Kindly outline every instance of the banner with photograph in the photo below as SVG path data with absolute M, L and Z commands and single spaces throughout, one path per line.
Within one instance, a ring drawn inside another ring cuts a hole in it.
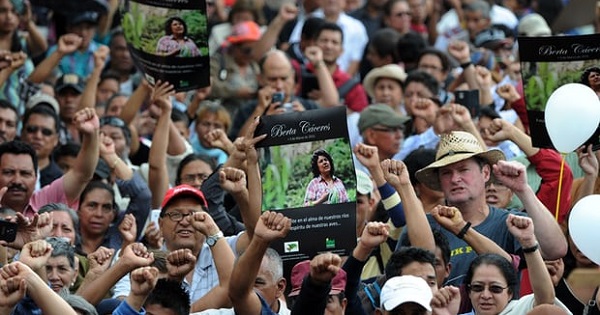
M 291 231 L 285 239 L 271 245 L 280 253 L 288 272 L 294 263 L 311 258 L 321 252 L 331 252 L 340 255 L 349 255 L 356 245 L 356 179 L 346 122 L 346 110 L 344 106 L 332 108 L 315 110 L 262 117 L 255 135 L 267 134 L 267 138 L 256 145 L 264 148 L 261 164 L 263 171 L 262 182 L 263 200 L 262 211 L 278 211 L 292 219 Z
M 129 50 L 136 65 L 143 73 L 147 81 L 153 86 L 157 81 L 167 81 L 175 86 L 176 91 L 186 91 L 208 86 L 210 82 L 210 61 L 208 45 L 206 6 L 205 0 L 124 0 L 121 4 L 122 19 L 121 23 Z
M 540 148 L 554 148 L 547 131 L 545 120 L 545 109 L 549 98 L 556 89 L 568 83 L 581 83 L 590 87 L 600 96 L 600 33 L 591 35 L 543 37 L 519 37 L 518 40 L 525 99 L 532 142 L 532 146 Z M 585 144 L 592 144 L 595 151 L 600 149 L 600 126 Z M 577 128 L 577 121 L 572 121 L 573 128 Z M 589 77 L 595 73 L 598 79 Z M 598 71 L 592 71 L 595 67 Z M 568 107 L 571 104 L 563 104 Z M 578 101 L 574 98 L 573 103 Z

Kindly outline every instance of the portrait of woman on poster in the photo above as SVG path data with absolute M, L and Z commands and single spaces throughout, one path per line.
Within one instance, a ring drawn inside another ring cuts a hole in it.
M 342 181 L 334 175 L 335 171 L 334 163 L 328 152 L 322 149 L 318 149 L 313 153 L 311 161 L 311 166 L 314 177 L 307 186 L 304 201 L 304 206 L 311 206 L 319 204 L 331 204 L 348 202 L 348 198 L 346 190 Z
M 187 37 L 187 26 L 184 20 L 178 17 L 170 17 L 165 24 L 165 33 L 166 35 L 160 38 L 157 45 L 156 53 L 160 55 L 166 56 L 189 57 L 201 56 L 200 51 L 191 38 Z
M 591 67 L 586 68 L 582 74 L 580 79 L 580 83 L 581 83 L 593 89 L 600 98 L 600 67 L 595 66 L 591 66 Z

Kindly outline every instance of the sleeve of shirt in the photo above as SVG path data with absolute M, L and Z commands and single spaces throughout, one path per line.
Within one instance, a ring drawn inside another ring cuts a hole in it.
M 539 199 L 555 216 L 557 196 L 559 192 L 558 188 L 560 183 L 560 170 L 562 159 L 559 153 L 553 150 L 545 149 L 540 149 L 540 151 L 534 155 L 528 157 L 529 161 L 535 166 L 536 171 L 542 179 L 541 185 L 536 194 Z M 559 207 L 558 222 L 563 222 L 570 209 L 571 201 L 571 187 L 573 183 L 573 175 L 568 164 L 564 163 L 560 203 Z
M 206 179 L 201 188 L 205 195 L 208 205 L 208 212 L 221 230 L 226 235 L 233 235 L 245 230 L 244 225 L 232 216 L 227 213 L 224 206 L 224 201 L 225 191 L 220 186 L 218 176 L 218 172 L 221 168 L 220 166 Z
M 360 284 L 360 278 L 362 270 L 366 262 L 362 262 L 350 255 L 344 264 L 343 268 L 346 272 L 347 276 L 347 280 L 345 290 L 345 295 L 348 302 L 346 310 L 345 315 L 363 315 L 367 313 L 364 310 L 360 299 L 357 294 Z
M 386 182 L 382 187 L 378 187 L 384 207 L 388 212 L 388 214 L 394 226 L 399 227 L 403 226 L 406 224 L 404 212 L 402 203 L 399 196 L 397 192 L 390 184 Z
M 344 34 L 344 36 L 350 36 L 353 43 L 353 46 L 357 49 L 354 49 L 351 55 L 351 61 L 361 61 L 363 57 L 364 50 L 369 40 L 366 30 L 364 26 L 360 21 L 356 20 L 358 22 L 354 28 L 353 34 Z
M 363 86 L 359 83 L 354 86 L 348 93 L 345 97 L 344 100 L 348 108 L 356 112 L 360 112 L 368 106 L 368 100 Z
M 300 292 L 294 305 L 291 311 L 291 315 L 318 314 L 323 314 L 327 305 L 328 295 L 331 289 L 331 285 L 329 284 L 323 286 L 312 283 L 309 278 L 310 276 L 304 278 Z
M 145 309 L 143 307 L 139 312 L 135 310 L 129 305 L 128 305 L 126 301 L 122 301 L 117 308 L 113 311 L 112 315 L 145 315 L 146 313 Z
M 62 176 L 40 190 L 36 192 L 31 196 L 30 201 L 31 206 L 36 210 L 45 205 L 49 203 L 61 203 L 66 204 L 73 209 L 78 209 L 79 199 L 69 202 L 65 194 L 64 189 L 64 176 Z
M 117 183 L 121 195 L 130 197 L 130 201 L 126 211 L 127 214 L 133 214 L 136 220 L 137 228 L 138 226 L 136 239 L 140 239 L 143 228 L 144 227 L 151 209 L 151 193 L 147 184 L 141 176 L 139 172 L 133 172 L 133 177 L 128 181 L 118 180 Z

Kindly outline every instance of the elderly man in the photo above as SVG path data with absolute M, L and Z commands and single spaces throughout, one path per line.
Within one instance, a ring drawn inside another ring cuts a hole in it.
M 457 285 L 461 283 L 469 265 L 478 254 L 463 239 L 474 230 L 487 237 L 511 254 L 518 254 L 523 252 L 518 243 L 508 231 L 505 222 L 508 215 L 514 212 L 489 206 L 486 201 L 486 185 L 493 178 L 511 189 L 523 203 L 528 214 L 536 225 L 536 237 L 543 255 L 547 259 L 559 259 L 566 253 L 567 245 L 561 229 L 545 206 L 539 201 L 531 187 L 527 183 L 525 168 L 522 164 L 515 162 L 505 162 L 503 153 L 498 150 L 485 151 L 476 137 L 467 132 L 453 131 L 442 136 L 436 155 L 436 161 L 416 173 L 417 179 L 431 189 L 443 192 L 448 206 L 458 207 L 466 223 L 451 230 L 441 229 L 448 239 L 452 255 L 451 262 L 453 267 L 447 284 Z M 438 224 L 430 220 L 431 227 L 440 229 Z
M 358 130 L 365 144 L 377 147 L 380 161 L 391 158 L 400 150 L 404 137 L 404 128 L 405 124 L 410 118 L 407 116 L 401 116 L 393 110 L 390 106 L 383 104 L 374 104 L 367 107 L 360 115 L 358 122 Z M 366 168 L 355 159 L 356 168 L 369 173 Z

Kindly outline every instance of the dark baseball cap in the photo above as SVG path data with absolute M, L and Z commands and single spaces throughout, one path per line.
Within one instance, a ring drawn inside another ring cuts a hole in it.
M 70 88 L 74 89 L 78 93 L 83 93 L 85 86 L 83 79 L 76 74 L 71 73 L 69 74 L 65 74 L 61 76 L 58 80 L 55 85 L 55 92 L 58 93 L 62 92 L 65 88 Z
M 99 20 L 99 16 L 98 12 L 90 11 L 83 11 L 85 12 L 80 12 L 72 14 L 67 20 L 68 24 L 71 26 L 80 25 L 78 24 L 87 23 L 97 25 Z
M 360 117 L 358 122 L 358 126 L 360 133 L 364 132 L 366 129 L 376 125 L 382 125 L 386 127 L 396 128 L 397 127 L 404 127 L 405 123 L 410 120 L 410 117 L 401 115 L 393 110 L 389 105 L 383 104 L 373 104 L 364 109 L 360 114 Z

